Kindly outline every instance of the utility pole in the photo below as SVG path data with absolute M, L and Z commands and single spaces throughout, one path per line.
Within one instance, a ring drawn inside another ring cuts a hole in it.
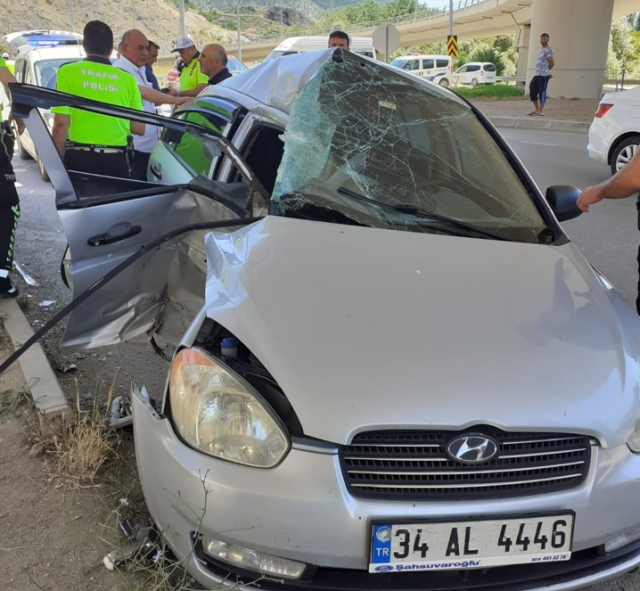
M 241 62 L 242 60 L 241 36 L 240 29 L 240 0 L 237 0 L 237 47 L 238 58 Z
M 185 7 L 184 0 L 179 0 L 179 35 L 183 36 L 186 35 L 185 16 Z
M 453 35 L 453 0 L 449 0 L 449 35 Z
M 330 20 L 329 33 L 333 32 L 333 0 L 330 0 Z
M 71 29 L 75 34 L 75 24 L 74 13 L 73 0 L 68 0 L 69 6 L 69 11 L 70 19 Z

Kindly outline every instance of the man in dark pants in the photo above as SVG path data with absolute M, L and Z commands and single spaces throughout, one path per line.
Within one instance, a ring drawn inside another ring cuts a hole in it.
M 19 199 L 15 184 L 16 179 L 11 161 L 13 154 L 15 136 L 7 119 L 0 126 L 0 299 L 16 297 L 19 290 L 12 284 L 9 274 L 13 266 L 13 255 L 15 239 L 15 234 L 20 213 Z M 8 83 L 17 81 L 6 66 L 4 59 L 0 58 L 0 81 L 3 85 L 7 96 L 9 96 Z M 0 120 L 2 120 L 2 106 L 0 102 Z M 20 121 L 18 129 L 22 130 L 23 125 Z
M 551 77 L 550 70 L 555 66 L 554 57 L 554 51 L 549 45 L 549 33 L 542 33 L 540 38 L 541 48 L 538 54 L 533 77 L 530 83 L 530 98 L 535 109 L 529 115 L 536 116 L 543 116 L 543 110 L 546 103 L 548 82 Z
M 64 161 L 67 170 L 130 178 L 129 134 L 144 135 L 145 125 L 141 123 L 94 113 L 64 106 L 50 109 L 54 113 L 53 140 Z M 120 106 L 143 110 L 141 95 L 136 81 L 131 74 L 113 66 L 109 60 L 113 49 L 113 34 L 109 26 L 100 21 L 91 21 L 84 27 L 83 44 L 87 57 L 83 60 L 65 64 L 57 70 L 57 90 L 78 96 Z
M 618 199 L 630 197 L 640 191 L 640 150 L 638 150 L 630 162 L 613 176 L 609 179 L 598 185 L 588 187 L 584 189 L 577 202 L 578 207 L 584 212 L 589 212 L 590 206 L 605 199 Z M 638 294 L 636 300 L 636 308 L 639 315 L 640 313 L 640 246 L 638 252 L 638 271 L 639 275 L 638 290 Z M 638 224 L 640 230 L 640 203 L 639 201 L 638 218 Z

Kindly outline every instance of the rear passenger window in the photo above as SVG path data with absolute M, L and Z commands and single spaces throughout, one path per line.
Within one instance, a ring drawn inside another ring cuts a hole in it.
M 436 66 L 439 68 L 444 68 L 448 67 L 449 63 L 448 60 L 442 59 L 437 59 L 436 62 Z
M 469 65 L 467 71 L 472 72 L 481 70 L 480 69 L 480 65 Z
M 430 69 L 434 68 L 434 60 L 432 59 L 426 59 L 424 60 L 423 61 L 423 69 Z
M 494 64 L 488 63 L 489 64 L 485 64 L 484 67 L 485 71 L 490 72 L 494 72 L 496 71 L 496 67 Z

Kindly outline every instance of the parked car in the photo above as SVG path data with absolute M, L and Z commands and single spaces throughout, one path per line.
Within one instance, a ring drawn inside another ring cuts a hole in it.
M 609 165 L 613 174 L 623 168 L 631 159 L 640 145 L 640 86 L 626 91 L 605 94 L 600 102 L 589 130 L 588 152 L 590 157 L 598 161 Z
M 36 85 L 55 90 L 57 70 L 63 64 L 83 59 L 85 55 L 83 48 L 79 43 L 56 45 L 54 36 L 49 35 L 45 37 L 46 44 L 29 44 L 22 46 L 15 61 L 14 74 L 18 82 Z M 48 174 L 39 156 L 36 146 L 27 130 L 21 135 L 16 134 L 16 141 L 18 153 L 21 159 L 36 159 L 41 177 L 45 182 L 49 180 Z M 42 113 L 49 127 L 53 125 L 53 114 L 45 109 Z
M 468 84 L 475 88 L 479 84 L 491 84 L 495 83 L 497 79 L 496 74 L 496 67 L 494 63 L 476 62 L 469 62 L 456 70 L 453 74 L 453 79 L 456 84 Z
M 292 37 L 283 40 L 265 57 L 264 61 L 269 61 L 279 57 L 326 49 L 328 44 L 328 37 L 325 35 L 315 36 Z M 350 49 L 355 53 L 375 59 L 376 53 L 372 37 L 350 37 Z
M 635 568 L 640 564 L 640 319 L 623 298 L 584 258 L 557 222 L 577 216 L 577 188 L 551 186 L 544 197 L 507 143 L 475 108 L 453 93 L 392 67 L 337 49 L 270 61 L 212 88 L 167 118 L 16 85 L 14 114 L 25 117 L 55 186 L 56 202 L 70 245 L 74 297 L 84 293 L 69 318 L 62 345 L 75 348 L 110 345 L 144 333 L 176 345 L 165 391 L 148 391 L 142 384 L 131 387 L 136 456 L 146 502 L 160 533 L 191 574 L 209 590 L 228 584 L 265 589 L 578 589 Z M 73 106 L 128 117 L 164 128 L 151 182 L 144 182 L 66 171 L 37 108 L 50 105 L 55 98 Z
M 396 58 L 390 62 L 391 66 L 398 68 L 415 75 L 436 83 L 444 87 L 448 87 L 452 82 L 452 57 L 445 55 L 404 55 Z

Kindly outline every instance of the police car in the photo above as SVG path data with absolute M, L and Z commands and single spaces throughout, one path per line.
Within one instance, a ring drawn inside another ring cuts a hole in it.
M 24 31 L 10 34 L 5 37 L 10 46 L 17 49 L 18 54 L 15 60 L 14 74 L 18 82 L 40 86 L 55 90 L 57 69 L 63 64 L 82 59 L 86 56 L 81 44 L 83 36 L 73 32 L 37 30 L 35 31 Z M 48 181 L 49 177 L 39 156 L 36 147 L 27 130 L 22 135 L 18 136 L 17 143 L 19 156 L 23 159 L 36 159 L 42 179 Z M 40 110 L 50 128 L 53 123 L 53 115 L 47 110 Z

